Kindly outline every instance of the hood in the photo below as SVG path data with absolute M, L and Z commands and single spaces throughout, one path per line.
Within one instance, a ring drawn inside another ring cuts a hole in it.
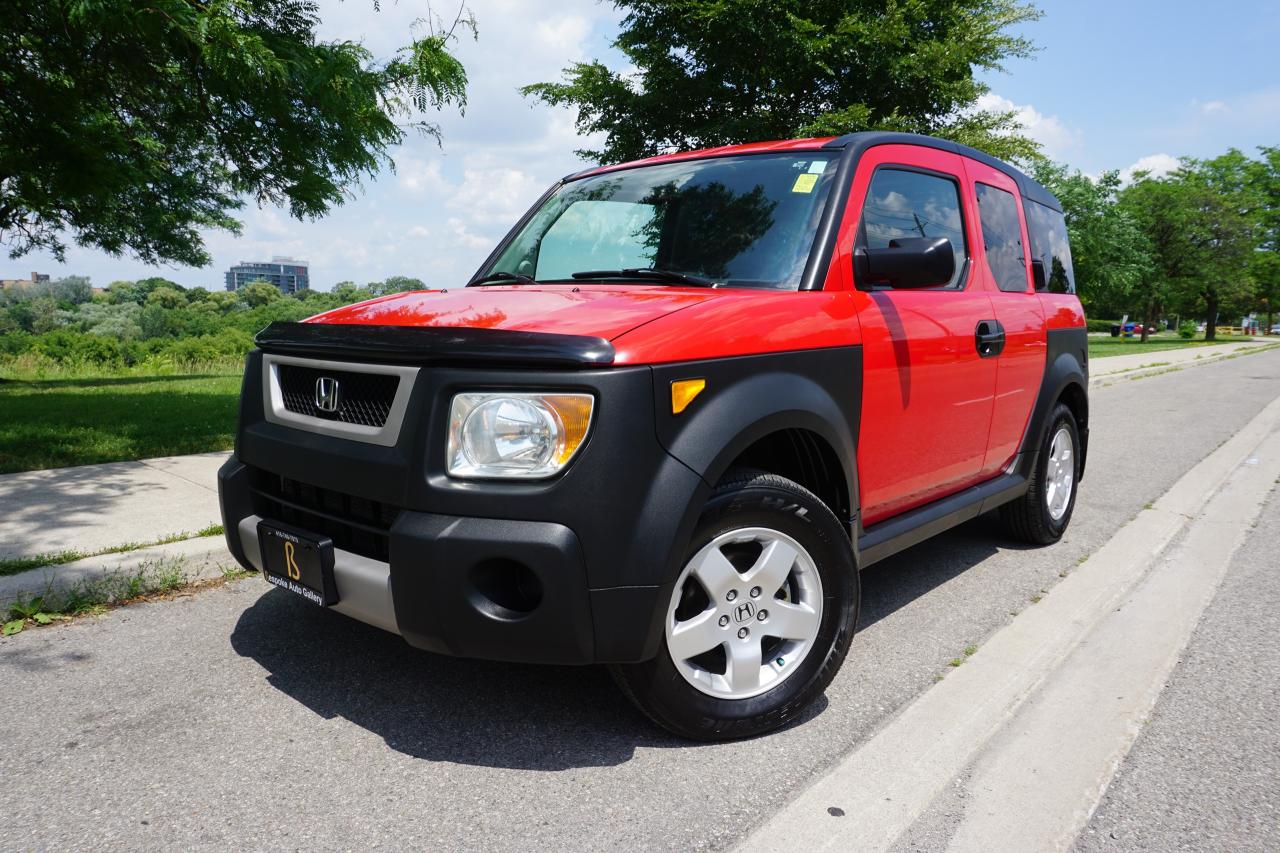
M 584 284 L 549 286 L 489 286 L 403 293 L 336 309 L 304 321 L 310 323 L 424 327 L 482 328 L 592 336 L 610 340 L 662 316 L 720 297 L 723 293 L 708 289 L 637 285 L 629 286 Z

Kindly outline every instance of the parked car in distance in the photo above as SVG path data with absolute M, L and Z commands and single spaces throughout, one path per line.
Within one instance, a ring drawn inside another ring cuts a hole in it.
M 263 330 L 247 363 L 235 451 L 218 476 L 228 546 L 241 564 L 308 601 L 400 635 L 413 646 L 437 653 L 531 663 L 608 664 L 624 692 L 655 722 L 685 737 L 711 740 L 752 736 L 792 722 L 830 683 L 850 650 L 860 607 L 859 571 L 981 513 L 998 510 L 1013 538 L 1043 546 L 1059 540 L 1071 519 L 1088 447 L 1087 340 L 1061 205 L 1046 189 L 1006 163 L 950 141 L 903 134 L 863 134 L 732 146 L 586 170 L 553 185 L 501 242 L 466 285 L 380 298 Z M 281 626 L 282 641 L 298 642 L 297 626 Z

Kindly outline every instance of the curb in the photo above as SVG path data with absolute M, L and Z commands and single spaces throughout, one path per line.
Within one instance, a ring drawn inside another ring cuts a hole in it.
M 1170 544 L 1188 529 L 1197 546 L 1207 537 L 1224 567 L 1280 474 L 1280 398 L 1202 460 L 1030 608 L 989 637 L 964 665 L 905 706 L 898 715 L 745 837 L 736 850 L 764 853 L 788 850 L 888 850 L 901 840 L 939 794 L 970 767 L 980 776 L 965 785 L 977 799 L 964 812 L 970 823 L 950 839 L 960 850 L 1063 850 L 1087 817 L 1141 726 L 1141 717 L 1158 694 L 1172 662 L 1219 579 L 1198 548 L 1187 558 Z M 1110 645 L 1105 661 L 1117 664 L 1104 678 L 1078 664 L 1099 641 L 1116 633 L 1121 628 L 1160 628 Z M 1085 691 L 1091 685 L 1107 688 L 1110 705 Z M 1081 688 L 1064 700 L 1060 688 L 1069 683 Z M 1039 737 L 1025 750 L 1032 722 Z M 999 790 L 996 805 L 980 795 Z M 998 774 L 984 773 L 1002 758 Z M 1132 667 L 1138 652 L 1150 652 Z M 982 845 L 973 846 L 975 826 Z
M 49 593 L 66 591 L 82 583 L 97 581 L 115 575 L 127 575 L 161 562 L 180 561 L 188 581 L 220 577 L 226 569 L 238 568 L 238 564 L 228 551 L 223 536 L 197 538 L 124 552 L 95 556 L 64 564 L 44 567 L 0 578 L 0 611 L 4 611 L 15 601 Z

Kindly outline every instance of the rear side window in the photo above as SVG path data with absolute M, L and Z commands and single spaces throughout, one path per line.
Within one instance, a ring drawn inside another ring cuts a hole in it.
M 945 237 L 950 240 L 955 256 L 955 273 L 946 286 L 954 286 L 962 274 L 967 257 L 958 185 L 955 181 L 937 175 L 891 168 L 882 168 L 875 172 L 869 188 L 862 217 L 867 248 L 887 248 L 892 240 L 903 238 Z
M 1032 258 L 1043 263 L 1045 273 L 1046 285 L 1043 289 L 1049 292 L 1066 294 L 1075 293 L 1074 274 L 1066 224 L 1063 214 L 1048 207 L 1024 198 L 1024 208 L 1026 212 Z
M 1012 193 L 981 183 L 976 183 L 976 191 L 979 208 L 979 215 L 988 265 L 1000 290 L 1008 292 L 1021 292 L 1027 289 L 1026 263 L 1016 200 Z

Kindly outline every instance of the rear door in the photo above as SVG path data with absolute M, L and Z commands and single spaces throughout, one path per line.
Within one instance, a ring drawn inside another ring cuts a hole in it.
M 989 441 L 982 466 L 982 479 L 996 475 L 1010 464 L 1021 442 L 1044 374 L 1047 342 L 1042 304 L 1034 291 L 1027 248 L 1028 242 L 1022 196 L 1013 178 L 998 170 L 969 158 L 962 158 L 982 237 L 976 251 L 975 282 L 989 294 L 995 318 L 1004 332 L 1004 345 L 997 362 L 994 402 Z
M 860 218 L 852 232 L 855 247 L 885 248 L 896 237 L 948 237 L 956 253 L 956 273 L 948 285 L 926 289 L 880 289 L 859 294 L 859 320 L 863 335 L 864 383 L 858 461 L 863 523 L 869 525 L 978 482 L 987 448 L 996 378 L 996 358 L 980 358 L 975 341 L 976 324 L 993 316 L 987 292 L 973 274 L 973 248 L 980 236 L 972 214 L 966 207 L 965 172 L 961 156 L 923 147 L 891 145 L 872 148 L 861 157 L 848 208 Z

